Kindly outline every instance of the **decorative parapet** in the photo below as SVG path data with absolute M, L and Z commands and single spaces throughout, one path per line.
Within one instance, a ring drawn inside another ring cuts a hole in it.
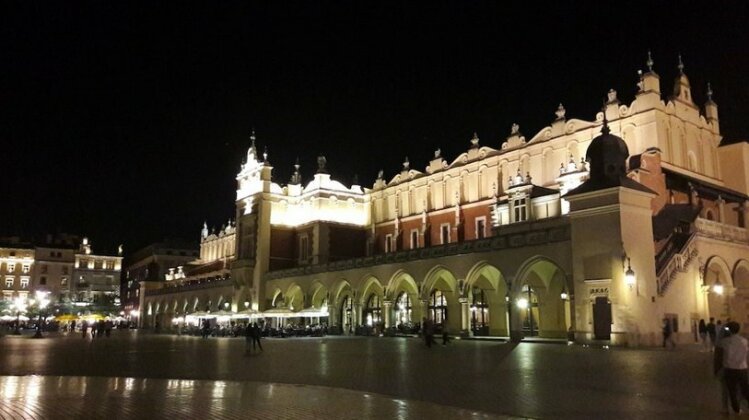
M 749 234 L 747 233 L 747 229 L 701 218 L 697 218 L 695 222 L 695 228 L 697 233 L 701 235 L 717 239 L 734 242 L 749 243 Z
M 695 235 L 692 235 L 684 246 L 681 251 L 676 253 L 672 256 L 663 270 L 659 273 L 657 273 L 657 292 L 659 296 L 663 296 L 668 288 L 671 284 L 676 276 L 680 272 L 685 272 L 689 264 L 698 254 L 696 243 L 694 240 Z
M 226 279 L 208 281 L 197 283 L 193 283 L 176 286 L 170 286 L 157 289 L 146 290 L 145 292 L 146 296 L 164 295 L 169 294 L 214 288 L 222 287 L 233 286 L 232 279 L 230 278 L 224 278 Z
M 314 265 L 305 266 L 273 271 L 266 273 L 263 279 L 267 280 L 336 271 L 387 264 L 399 263 L 473 253 L 490 252 L 510 248 L 514 248 L 566 241 L 570 240 L 570 227 L 567 217 L 540 222 L 524 224 L 522 228 L 514 227 L 500 230 L 500 234 L 489 238 L 417 249 L 395 252 Z

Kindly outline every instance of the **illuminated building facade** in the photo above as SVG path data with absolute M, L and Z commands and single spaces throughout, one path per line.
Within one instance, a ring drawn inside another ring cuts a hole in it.
M 428 317 L 462 334 L 510 336 L 515 339 L 530 335 L 633 345 L 659 344 L 664 319 L 671 323 L 680 341 L 692 340 L 699 318 L 731 318 L 749 323 L 749 239 L 745 225 L 749 212 L 749 143 L 722 146 L 717 108 L 709 87 L 703 108 L 697 106 L 681 63 L 671 97 L 662 99 L 661 82 L 648 59 L 648 70 L 638 80 L 634 101 L 622 104 L 615 90 L 609 90 L 605 106 L 592 121 L 568 119 L 561 103 L 551 124 L 527 139 L 514 123 L 506 140 L 483 146 L 477 134 L 466 142 L 467 150 L 450 162 L 438 150 L 422 172 L 405 159 L 401 170 L 388 180 L 381 171 L 372 188 L 348 187 L 332 179 L 321 155 L 314 179 L 303 186 L 298 166 L 285 187 L 272 181 L 268 155 L 258 156 L 253 139 L 237 179 L 235 248 L 226 280 L 232 289 L 231 311 L 241 310 L 244 303 L 274 316 L 299 317 L 306 311 L 326 311 L 329 324 L 346 333 L 368 323 L 387 328 L 409 327 Z M 191 292 L 148 291 L 145 299 L 153 306 L 152 318 L 168 320 L 178 314 L 173 308 L 220 308 L 228 300 L 218 301 L 205 286 L 203 297 Z
M 97 255 L 92 253 L 92 246 L 88 239 L 67 235 L 61 235 L 53 240 L 50 234 L 47 240 L 36 245 L 16 243 L 0 248 L 1 273 L 3 280 L 3 300 L 28 297 L 38 291 L 48 292 L 51 302 L 69 304 L 85 307 L 95 303 L 106 302 L 113 305 L 119 305 L 119 285 L 122 256 Z M 78 247 L 73 242 L 79 242 Z

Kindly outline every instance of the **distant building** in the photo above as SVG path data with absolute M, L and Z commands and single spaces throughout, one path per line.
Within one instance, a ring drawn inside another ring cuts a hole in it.
M 194 244 L 180 241 L 165 241 L 149 245 L 127 256 L 125 262 L 126 266 L 122 284 L 122 305 L 125 316 L 135 323 L 139 320 L 141 302 L 144 297 L 141 293 L 141 287 L 148 288 L 150 283 L 162 283 L 170 267 L 180 267 L 198 257 L 198 249 Z
M 0 272 L 3 277 L 3 298 L 8 301 L 18 297 L 31 298 L 36 291 L 49 292 L 49 298 L 52 304 L 67 305 L 83 308 L 96 304 L 119 306 L 119 282 L 122 256 L 98 255 L 92 253 L 92 245 L 87 238 L 68 235 L 48 235 L 46 241 L 40 241 L 36 244 L 15 242 L 0 248 Z
M 174 271 L 159 288 L 145 291 L 145 325 L 166 325 L 185 314 L 224 310 L 239 312 L 248 306 L 270 319 L 290 319 L 299 324 L 326 312 L 331 329 L 349 333 L 364 325 L 407 329 L 428 318 L 464 335 L 571 337 L 577 341 L 624 345 L 658 345 L 666 321 L 682 342 L 693 342 L 699 319 L 731 317 L 749 328 L 749 143 L 722 145 L 718 109 L 708 85 L 703 106 L 698 105 L 680 61 L 671 96 L 662 95 L 660 79 L 649 58 L 646 71 L 632 82 L 637 87 L 632 101 L 622 103 L 613 89 L 609 91 L 603 109 L 590 120 L 568 118 L 561 103 L 549 125 L 527 138 L 514 123 L 508 136 L 482 145 L 477 134 L 466 141 L 466 151 L 448 162 L 438 149 L 422 171 L 406 158 L 396 174 L 386 179 L 382 170 L 370 189 L 333 181 L 322 156 L 312 180 L 303 185 L 298 163 L 289 183 L 277 184 L 268 157 L 257 153 L 254 136 L 237 177 L 235 248 L 227 271 L 228 252 L 212 252 L 206 243 L 201 265 L 219 264 L 220 268 Z

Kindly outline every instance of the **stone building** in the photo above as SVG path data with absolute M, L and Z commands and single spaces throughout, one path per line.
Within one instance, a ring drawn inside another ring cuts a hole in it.
M 239 311 L 246 304 L 271 316 L 302 319 L 305 311 L 328 313 L 328 322 L 346 333 L 363 324 L 381 324 L 386 328 L 409 326 L 427 318 L 464 334 L 509 336 L 516 339 L 531 335 L 630 345 L 657 345 L 664 321 L 670 322 L 679 340 L 692 340 L 699 319 L 730 317 L 749 324 L 749 239 L 745 225 L 749 212 L 749 145 L 745 142 L 722 146 L 717 106 L 709 85 L 703 107 L 697 106 L 681 60 L 671 97 L 663 98 L 660 80 L 649 57 L 646 71 L 640 75 L 634 100 L 624 104 L 613 89 L 608 92 L 604 108 L 591 121 L 569 118 L 560 103 L 551 124 L 527 138 L 514 123 L 507 138 L 484 146 L 476 134 L 466 142 L 466 151 L 449 162 L 438 149 L 423 170 L 415 169 L 406 157 L 399 173 L 387 180 L 382 170 L 371 188 L 344 185 L 332 179 L 321 155 L 315 177 L 303 186 L 298 163 L 290 181 L 284 186 L 271 180 L 272 167 L 266 155 L 258 156 L 254 138 L 237 178 L 235 246 L 219 294 L 204 284 L 199 295 L 190 289 L 146 291 L 145 303 L 151 307 L 151 319 L 168 319 L 200 309 Z

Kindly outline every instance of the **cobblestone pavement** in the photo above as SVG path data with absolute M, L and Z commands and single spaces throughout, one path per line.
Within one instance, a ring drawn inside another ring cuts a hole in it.
M 509 344 L 493 342 L 455 341 L 446 347 L 438 346 L 428 349 L 416 338 L 347 338 L 265 339 L 263 353 L 246 354 L 242 339 L 181 337 L 128 331 L 92 341 L 75 336 L 40 339 L 0 337 L 0 375 L 31 375 L 83 377 L 90 378 L 43 378 L 37 392 L 41 401 L 59 394 L 48 384 L 57 381 L 84 381 L 73 387 L 76 398 L 69 401 L 75 407 L 103 410 L 101 416 L 126 395 L 114 388 L 116 378 L 152 378 L 134 382 L 135 389 L 151 386 L 168 392 L 144 393 L 127 406 L 169 407 L 185 399 L 190 404 L 177 404 L 180 410 L 191 409 L 201 417 L 206 412 L 224 413 L 221 407 L 229 407 L 226 415 L 253 405 L 255 395 L 268 395 L 269 389 L 277 390 L 284 398 L 266 398 L 257 408 L 288 413 L 288 419 L 322 414 L 314 408 L 304 411 L 304 401 L 320 401 L 312 406 L 344 411 L 331 417 L 359 416 L 359 409 L 375 418 L 407 417 L 424 418 L 436 409 L 444 418 L 473 416 L 473 410 L 500 415 L 539 418 L 720 418 L 719 387 L 711 375 L 711 355 L 683 346 L 675 351 L 611 349 L 545 344 Z M 168 385 L 191 379 L 195 398 L 185 396 L 178 384 L 171 392 Z M 233 398 L 215 398 L 212 392 L 222 383 Z M 6 389 L 12 378 L 4 378 L 0 389 Z M 429 405 L 435 404 L 468 410 L 462 411 Z M 284 386 L 280 384 L 305 384 L 313 387 Z M 80 389 L 87 397 L 80 400 Z

